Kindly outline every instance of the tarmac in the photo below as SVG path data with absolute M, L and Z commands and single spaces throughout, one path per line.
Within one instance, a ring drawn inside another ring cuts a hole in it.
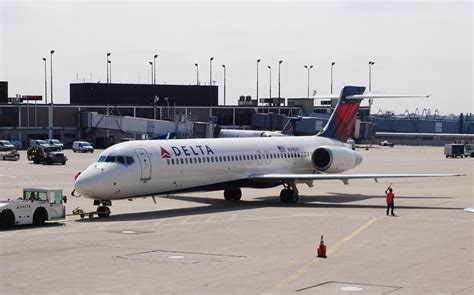
M 110 218 L 81 219 L 77 216 L 68 216 L 65 221 L 49 223 L 44 227 L 22 226 L 0 232 L 0 294 L 299 294 L 474 294 L 474 214 L 463 210 L 474 206 L 473 191 L 474 158 L 462 159 L 445 159 L 442 147 L 422 147 L 396 146 L 359 149 L 364 157 L 363 163 L 349 173 L 465 173 L 466 177 L 384 180 L 376 183 L 372 180 L 352 180 L 348 186 L 339 181 L 317 181 L 312 189 L 301 183 L 299 204 L 280 204 L 279 197 L 280 188 L 268 189 L 243 189 L 242 201 L 225 201 L 222 192 L 187 193 L 157 198 L 157 205 L 149 198 L 132 200 L 114 201 Z M 90 199 L 70 197 L 74 175 L 97 159 L 100 150 L 88 155 L 65 150 L 69 160 L 65 166 L 35 165 L 28 161 L 23 150 L 19 162 L 0 161 L 0 199 L 20 197 L 22 187 L 40 187 L 61 188 L 68 197 L 67 213 L 78 207 L 90 211 L 95 209 Z M 394 190 L 396 217 L 386 216 L 384 191 L 392 181 Z M 315 257 L 322 234 L 327 248 L 327 258 Z

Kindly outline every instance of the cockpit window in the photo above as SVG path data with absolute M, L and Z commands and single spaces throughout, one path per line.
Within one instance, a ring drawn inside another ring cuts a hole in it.
M 126 161 L 128 165 L 130 165 L 134 163 L 134 161 L 133 157 L 129 156 L 124 157 L 126 158 Z
M 107 156 L 105 160 L 105 162 L 115 162 L 116 160 L 116 156 Z
M 120 164 L 126 165 L 125 160 L 123 156 L 117 156 L 116 158 L 118 163 L 122 163 Z
M 134 158 L 131 156 L 100 156 L 97 161 L 98 162 L 103 162 L 114 163 L 116 162 L 121 164 L 125 166 L 128 166 L 134 163 Z

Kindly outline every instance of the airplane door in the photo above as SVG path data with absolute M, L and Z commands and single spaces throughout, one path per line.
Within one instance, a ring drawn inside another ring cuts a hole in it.
M 151 162 L 148 154 L 145 149 L 141 148 L 140 148 L 135 149 L 135 150 L 138 157 L 141 168 L 141 176 L 140 180 L 147 180 L 151 179 Z
M 264 153 L 265 160 L 265 164 L 268 165 L 271 163 L 271 156 L 269 152 L 270 151 L 265 150 Z

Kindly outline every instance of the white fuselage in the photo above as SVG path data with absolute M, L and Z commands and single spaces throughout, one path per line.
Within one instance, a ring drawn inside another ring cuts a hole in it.
M 256 174 L 273 173 L 294 173 L 305 174 L 317 172 L 311 160 L 312 153 L 318 146 L 332 146 L 347 147 L 347 145 L 336 140 L 317 136 L 297 137 L 235 138 L 199 139 L 188 139 L 157 141 L 134 141 L 121 143 L 108 148 L 100 154 L 98 161 L 92 164 L 79 175 L 75 182 L 75 190 L 85 197 L 107 200 L 165 194 L 182 191 L 204 191 L 217 190 L 226 188 L 252 186 L 249 177 Z M 340 170 L 344 171 L 353 168 L 353 164 L 338 163 Z

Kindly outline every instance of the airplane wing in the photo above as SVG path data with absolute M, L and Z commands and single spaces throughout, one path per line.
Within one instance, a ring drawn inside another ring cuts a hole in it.
M 373 179 L 377 182 L 378 179 L 387 178 L 411 178 L 434 177 L 444 177 L 465 176 L 465 174 L 346 174 L 348 175 L 342 174 L 256 174 L 249 177 L 251 179 L 258 182 L 264 182 L 287 181 L 292 181 L 325 180 L 340 180 L 347 184 L 349 179 Z

